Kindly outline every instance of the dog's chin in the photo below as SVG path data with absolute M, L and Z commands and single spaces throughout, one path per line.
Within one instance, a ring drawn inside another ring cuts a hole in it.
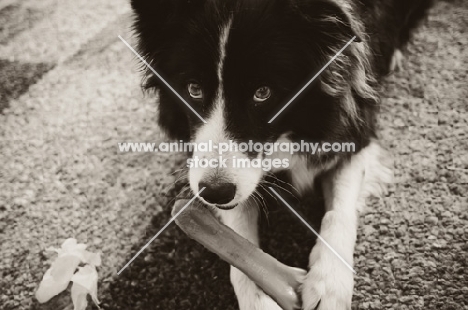
M 236 204 L 230 205 L 213 205 L 217 208 L 223 210 L 230 210 L 234 209 L 237 205 L 237 202 Z
M 231 204 L 227 204 L 223 205 L 209 203 L 203 199 L 201 198 L 199 198 L 199 201 L 203 203 L 206 206 L 219 209 L 222 210 L 231 210 L 235 208 L 238 204 L 238 203 Z

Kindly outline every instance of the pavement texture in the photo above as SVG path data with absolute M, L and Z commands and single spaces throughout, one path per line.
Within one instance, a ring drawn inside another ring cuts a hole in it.
M 117 143 L 126 141 L 151 142 L 165 139 L 156 125 L 157 109 L 154 95 L 141 93 L 140 64 L 116 36 L 120 34 L 132 44 L 130 30 L 130 7 L 126 0 L 101 1 L 23 0 L 3 0 L 0 6 L 0 309 L 72 309 L 69 293 L 65 292 L 44 305 L 38 304 L 33 297 L 38 284 L 54 257 L 46 248 L 59 246 L 66 238 L 73 237 L 88 245 L 90 250 L 102 252 L 103 264 L 99 269 L 99 296 L 103 309 L 237 309 L 237 303 L 228 278 L 228 265 L 187 237 L 173 224 L 156 240 L 118 277 L 117 272 L 169 219 L 171 208 L 178 190 L 174 183 L 184 155 L 132 153 L 119 153 Z M 383 145 L 393 154 L 395 179 L 386 198 L 370 200 L 366 212 L 362 215 L 355 255 L 356 282 L 352 309 L 468 309 L 468 130 L 467 80 L 468 64 L 468 1 L 438 1 L 426 22 L 416 33 L 406 51 L 403 69 L 387 78 L 380 116 L 380 134 Z M 306 267 L 308 253 L 314 243 L 314 236 L 282 207 L 272 207 L 266 220 L 262 219 L 262 239 L 266 250 L 287 264 Z M 321 201 L 313 198 L 301 210 L 313 224 L 318 225 Z

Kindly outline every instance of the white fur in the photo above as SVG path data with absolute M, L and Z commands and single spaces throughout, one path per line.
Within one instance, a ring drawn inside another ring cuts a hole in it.
M 290 167 L 293 186 L 298 190 L 301 195 L 312 188 L 314 184 L 316 178 L 321 172 L 331 170 L 337 163 L 337 158 L 326 163 L 321 166 L 317 167 L 308 167 L 307 158 L 301 155 L 294 155 L 291 160 L 291 167 Z
M 291 171 L 292 183 L 294 187 L 301 195 L 312 188 L 316 177 L 320 172 L 329 170 L 336 165 L 337 161 L 333 160 L 319 167 L 309 167 L 306 155 L 300 154 L 292 154 L 278 151 L 268 156 L 265 156 L 265 158 L 278 158 L 282 160 L 287 159 L 289 163 L 289 167 L 286 169 Z M 291 134 L 287 133 L 280 136 L 274 143 L 292 143 L 292 140 L 287 137 Z M 277 168 L 272 170 L 272 172 L 277 172 L 285 168 Z M 316 156 L 320 156 L 318 153 Z
M 282 310 L 272 298 L 267 295 L 252 281 L 246 275 L 236 268 L 231 266 L 231 270 L 230 275 L 232 284 L 238 300 L 240 310 Z M 253 199 L 249 199 L 232 210 L 227 211 L 219 210 L 217 212 L 223 222 L 239 234 L 257 246 L 259 245 L 258 234 L 258 222 L 259 210 Z
M 261 168 L 245 167 L 233 167 L 233 158 L 238 159 L 244 159 L 248 158 L 246 154 L 233 150 L 222 154 L 223 159 L 227 159 L 226 164 L 227 168 L 206 168 L 196 167 L 190 168 L 189 175 L 190 185 L 193 192 L 199 192 L 198 185 L 201 180 L 205 180 L 210 181 L 213 177 L 220 178 L 221 181 L 233 182 L 236 186 L 237 190 L 234 198 L 229 204 L 223 205 L 226 207 L 234 205 L 243 201 L 247 200 L 254 191 L 264 173 Z M 194 142 L 199 143 L 206 143 L 211 140 L 214 145 L 222 142 L 226 142 L 231 139 L 225 129 L 223 105 L 218 105 L 213 112 L 211 116 L 207 120 L 207 124 L 203 125 L 196 134 Z M 193 155 L 194 157 L 210 159 L 219 157 L 219 153 L 215 150 L 212 152 L 207 152 L 195 151 Z
M 232 25 L 232 18 L 231 18 L 223 29 L 222 29 L 220 38 L 219 43 L 219 49 L 220 59 L 218 64 L 217 73 L 219 81 L 219 89 L 218 94 L 222 94 L 223 91 L 222 86 L 222 76 L 226 54 L 226 47 L 229 37 L 230 30 Z
M 386 161 L 387 156 L 376 142 L 372 142 L 369 146 L 362 150 L 348 161 L 340 163 L 333 162 L 321 169 L 308 169 L 303 157 L 297 156 L 291 156 L 294 184 L 299 191 L 308 189 L 313 185 L 314 179 L 319 172 L 326 172 L 323 183 L 326 213 L 322 221 L 320 234 L 347 263 L 352 266 L 358 219 L 358 212 L 362 210 L 366 198 L 371 195 L 380 195 L 384 192 L 385 184 L 391 182 L 392 178 L 391 172 Z M 309 271 L 302 287 L 303 310 L 314 310 L 320 301 L 319 310 L 350 310 L 354 284 L 352 271 L 331 251 L 322 242 L 318 240 L 309 257 Z M 240 310 L 277 310 L 281 309 L 273 300 L 262 291 L 244 274 L 236 268 L 231 267 L 231 280 L 239 302 Z M 218 211 L 223 222 L 245 238 L 258 245 L 257 225 L 258 217 L 258 208 L 251 198 L 231 211 Z M 282 141 L 287 140 L 284 136 Z
M 369 146 L 351 158 L 349 162 L 342 163 L 325 176 L 323 183 L 326 213 L 322 221 L 320 234 L 346 262 L 352 266 L 354 248 L 356 237 L 358 213 L 362 208 L 366 197 L 373 194 L 380 194 L 384 183 L 391 182 L 391 171 L 381 162 L 382 156 L 382 149 L 373 141 Z M 353 290 L 353 273 L 318 239 L 309 257 L 309 265 L 310 269 L 302 288 L 303 310 L 314 310 L 320 300 L 319 310 L 350 310 Z
M 233 158 L 238 159 L 248 159 L 246 155 L 239 151 L 231 150 L 222 154 L 223 159 L 227 159 L 227 168 L 208 168 L 194 167 L 189 169 L 189 180 L 191 188 L 195 193 L 199 191 L 198 185 L 200 181 L 205 180 L 209 182 L 214 178 L 218 178 L 222 182 L 231 182 L 235 184 L 237 189 L 234 199 L 223 207 L 233 206 L 248 199 L 255 189 L 264 173 L 261 168 L 240 167 L 233 167 Z M 223 71 L 225 54 L 225 49 L 229 36 L 229 31 L 232 23 L 231 19 L 221 32 L 219 43 L 220 60 L 218 66 L 218 74 L 219 84 L 213 110 L 206 123 L 199 128 L 195 135 L 194 143 L 206 143 L 211 142 L 215 145 L 233 140 L 226 131 L 224 110 L 225 104 L 222 75 Z M 216 149 L 212 152 L 204 152 L 196 150 L 193 155 L 194 157 L 210 159 L 216 159 L 220 157 Z
M 404 58 L 403 54 L 400 49 L 395 49 L 394 53 L 391 60 L 390 67 L 390 71 L 393 72 L 397 72 L 403 69 L 403 64 Z

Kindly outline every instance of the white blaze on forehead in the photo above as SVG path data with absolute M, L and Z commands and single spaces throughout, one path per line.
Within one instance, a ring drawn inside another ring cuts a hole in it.
M 227 23 L 221 30 L 220 34 L 219 47 L 219 53 L 220 57 L 217 70 L 218 75 L 218 79 L 220 83 L 220 87 L 222 84 L 222 74 L 224 66 L 224 62 L 226 55 L 226 48 L 232 23 L 232 18 L 230 18 Z
M 226 24 L 221 28 L 219 42 L 219 61 L 217 65 L 218 89 L 217 88 L 215 99 L 213 103 L 213 109 L 208 119 L 206 124 L 201 127 L 196 135 L 196 139 L 199 141 L 211 140 L 215 143 L 225 141 L 229 139 L 225 131 L 224 108 L 224 103 L 225 101 L 223 87 L 223 81 L 222 76 L 224 67 L 224 63 L 226 55 L 226 48 L 232 23 L 232 18 L 230 18 Z
M 243 153 L 235 150 L 229 150 L 222 154 L 222 158 L 227 159 L 226 166 L 221 169 L 213 168 L 190 167 L 189 174 L 190 186 L 193 192 L 199 192 L 198 185 L 200 181 L 211 182 L 214 177 L 224 180 L 228 180 L 236 185 L 236 194 L 231 205 L 247 200 L 256 188 L 263 174 L 262 168 L 239 167 L 233 165 L 234 158 L 239 159 L 244 159 L 248 157 Z M 232 23 L 232 17 L 220 31 L 219 46 L 219 59 L 217 67 L 218 86 L 210 115 L 207 119 L 207 123 L 202 125 L 195 134 L 195 143 L 211 143 L 218 146 L 220 142 L 227 142 L 234 139 L 226 132 L 225 109 L 225 100 L 223 82 L 223 72 L 226 55 L 226 48 Z M 193 154 L 194 157 L 206 159 L 218 159 L 219 155 L 218 151 L 205 151 L 196 150 Z
M 219 60 L 217 68 L 218 84 L 218 88 L 214 105 L 215 107 L 214 112 L 215 114 L 219 112 L 218 110 L 221 110 L 221 113 L 224 109 L 224 89 L 223 76 L 224 64 L 226 56 L 226 48 L 232 23 L 232 18 L 230 18 L 225 26 L 221 29 L 219 43 Z

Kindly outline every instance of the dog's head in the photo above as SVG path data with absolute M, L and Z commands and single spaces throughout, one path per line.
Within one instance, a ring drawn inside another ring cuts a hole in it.
M 155 69 L 202 117 L 205 123 L 148 70 L 146 87 L 159 89 L 160 110 L 159 124 L 172 138 L 217 144 L 231 140 L 239 142 L 254 141 L 262 143 L 275 141 L 287 134 L 288 139 L 305 139 L 310 141 L 355 142 L 358 147 L 366 144 L 373 133 L 372 107 L 375 103 L 375 96 L 370 84 L 371 76 L 366 43 L 353 43 L 282 113 L 270 124 L 270 119 L 354 36 L 359 40 L 363 33 L 352 12 L 352 8 L 345 5 L 346 1 L 322 0 L 239 0 L 235 1 L 199 0 L 132 0 L 132 6 L 136 14 L 135 29 L 139 39 L 139 51 Z M 251 196 L 266 172 L 261 168 L 233 167 L 233 160 L 263 158 L 264 153 L 252 151 L 231 150 L 223 154 L 227 167 L 190 167 L 189 179 L 192 190 L 196 192 L 205 187 L 202 197 L 208 203 L 225 209 L 233 207 Z M 193 158 L 204 159 L 218 158 L 218 152 L 198 151 L 193 152 Z M 315 158 L 315 163 L 321 163 L 332 156 Z M 314 163 L 314 156 L 309 160 Z

